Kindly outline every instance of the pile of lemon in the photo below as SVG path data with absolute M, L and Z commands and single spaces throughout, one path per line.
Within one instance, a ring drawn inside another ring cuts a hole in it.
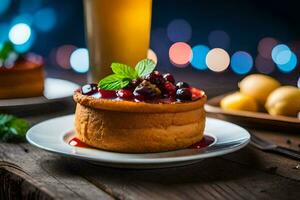
M 253 74 L 246 77 L 238 84 L 240 91 L 234 93 L 227 96 L 222 99 L 220 104 L 222 109 L 229 110 L 240 110 L 258 112 L 263 112 L 267 111 L 271 115 L 277 116 L 278 115 L 290 116 L 297 117 L 297 115 L 300 111 L 300 89 L 296 87 L 292 86 L 281 86 L 281 83 L 272 77 L 260 74 Z

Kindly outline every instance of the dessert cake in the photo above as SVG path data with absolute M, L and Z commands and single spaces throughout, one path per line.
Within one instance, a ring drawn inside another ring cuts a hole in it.
M 3 46 L 0 53 L 0 99 L 12 98 L 27 97 L 42 96 L 44 88 L 44 79 L 43 60 L 40 56 L 30 53 L 19 55 L 15 52 L 11 51 L 3 50 Z M 5 51 L 7 55 L 3 56 Z
M 122 64 L 112 64 L 112 69 L 115 74 L 109 76 L 100 81 L 99 84 L 89 84 L 84 86 L 79 90 L 75 91 L 74 99 L 77 104 L 75 116 L 75 125 L 76 137 L 84 143 L 90 146 L 110 151 L 138 153 L 153 152 L 159 152 L 180 149 L 188 147 L 202 139 L 205 125 L 205 116 L 204 105 L 206 101 L 206 97 L 203 91 L 190 86 L 184 82 L 179 82 L 176 84 L 172 75 L 168 73 L 163 75 L 159 71 L 154 71 L 155 63 L 150 60 L 146 59 L 139 62 L 135 69 Z

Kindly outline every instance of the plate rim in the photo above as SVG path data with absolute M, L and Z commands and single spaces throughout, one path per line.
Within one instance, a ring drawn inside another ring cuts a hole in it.
M 39 148 L 47 151 L 53 153 L 61 155 L 90 161 L 94 161 L 107 164 L 107 163 L 116 164 L 124 164 L 133 165 L 131 164 L 139 165 L 143 164 L 145 165 L 150 164 L 148 165 L 155 164 L 164 164 L 171 163 L 186 162 L 200 160 L 207 158 L 219 156 L 234 152 L 246 146 L 250 141 L 250 135 L 248 131 L 240 126 L 223 120 L 207 117 L 208 120 L 213 120 L 220 121 L 223 123 L 227 123 L 231 125 L 237 126 L 237 127 L 242 129 L 247 136 L 241 140 L 243 142 L 237 146 L 232 146 L 226 149 L 223 149 L 219 151 L 206 153 L 201 153 L 194 155 L 175 157 L 153 158 L 132 158 L 128 159 L 128 158 L 120 160 L 103 158 L 94 158 L 89 156 L 77 154 L 72 154 L 69 152 L 64 152 L 48 147 L 46 147 L 31 140 L 31 134 L 35 134 L 35 129 L 37 129 L 45 124 L 50 123 L 57 120 L 62 120 L 65 118 L 73 118 L 75 114 L 70 114 L 72 115 L 67 115 L 50 119 L 37 124 L 28 130 L 26 137 L 27 141 L 31 144 Z M 60 135 L 59 143 L 63 145 L 70 150 L 77 151 L 79 147 L 73 147 L 67 144 L 63 140 L 64 135 L 73 128 L 67 129 L 58 134 Z M 114 154 L 125 155 L 133 155 L 135 154 L 125 153 L 111 152 L 102 150 L 94 149 L 82 149 L 82 151 L 92 150 L 94 151 Z M 165 152 L 158 153 L 149 153 L 152 154 L 156 154 L 167 153 Z M 207 135 L 212 135 L 215 137 L 212 133 Z M 174 150 L 169 152 L 175 152 Z M 200 151 L 204 149 L 199 149 Z M 175 151 L 180 151 L 179 149 Z M 210 146 L 214 147 L 215 145 Z

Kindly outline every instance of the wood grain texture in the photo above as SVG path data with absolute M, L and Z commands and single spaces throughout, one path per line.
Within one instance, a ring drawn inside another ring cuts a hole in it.
M 228 155 L 223 158 L 208 159 L 199 163 L 183 167 L 152 170 L 140 170 L 116 169 L 94 165 L 85 161 L 57 156 L 51 154 L 33 147 L 28 144 L 17 145 L 13 144 L 0 144 L 1 163 L 13 163 L 11 167 L 7 169 L 7 164 L 5 168 L 9 173 L 13 173 L 16 169 L 26 175 L 23 176 L 18 175 L 19 179 L 13 180 L 14 184 L 10 183 L 9 185 L 19 185 L 21 181 L 27 181 L 31 188 L 19 186 L 18 195 L 22 194 L 27 194 L 31 197 L 39 196 L 44 198 L 67 199 L 156 199 L 246 199 L 285 199 L 288 195 L 289 199 L 298 199 L 300 195 L 299 186 L 300 188 L 300 174 L 299 170 L 291 171 L 287 170 L 287 166 L 290 167 L 298 162 L 288 159 L 283 159 L 276 155 L 268 154 L 261 157 L 252 147 L 248 147 L 241 151 Z M 7 172 L 3 173 L 3 164 L 0 165 L 1 173 L 1 180 L 7 179 Z M 271 170 L 266 162 L 272 164 L 276 163 L 278 170 Z M 40 188 L 41 192 L 34 196 L 36 190 L 33 188 Z M 253 156 L 256 160 L 252 160 Z
M 64 164 L 64 158 L 58 157 L 33 147 L 28 144 L 8 144 L 0 143 L 0 162 L 3 163 L 12 163 L 18 167 L 27 177 L 19 176 L 20 181 L 29 180 L 28 184 L 32 187 L 42 188 L 46 188 L 52 198 L 59 199 L 95 199 L 99 198 L 104 199 L 111 199 L 113 198 L 83 178 L 75 175 L 72 172 L 72 168 L 66 170 Z M 1 180 L 7 180 L 7 176 L 8 172 L 14 174 L 15 168 L 3 168 L 4 164 L 0 165 L 0 169 L 2 169 L 3 177 L 1 173 Z M 27 198 L 31 197 L 34 199 L 39 199 L 34 196 L 30 196 L 31 192 L 27 192 L 28 188 L 26 186 L 21 190 L 15 190 L 16 195 L 21 195 L 25 192 Z M 16 176 L 10 176 L 9 181 L 15 182 L 16 186 L 20 184 L 17 180 L 12 179 Z M 43 192 L 39 195 L 46 199 L 47 193 Z M 9 194 L 9 189 L 4 192 Z M 57 163 L 54 166 L 53 163 Z M 5 164 L 8 165 L 12 164 Z

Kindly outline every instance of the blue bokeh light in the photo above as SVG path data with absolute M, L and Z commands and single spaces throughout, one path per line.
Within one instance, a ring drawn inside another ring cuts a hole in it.
M 169 39 L 173 42 L 187 42 L 191 39 L 192 33 L 192 28 L 191 26 L 186 20 L 182 19 L 176 19 L 172 21 L 171 21 L 168 26 L 167 29 L 167 34 Z
M 31 34 L 28 40 L 23 44 L 19 45 L 15 45 L 15 50 L 19 53 L 23 53 L 28 51 L 33 45 L 35 41 L 36 37 L 36 35 L 34 31 L 32 30 L 31 29 Z
M 1 0 L 0 7 L 0 15 L 5 13 L 10 6 L 11 2 L 11 0 Z
M 220 30 L 216 30 L 211 32 L 210 33 L 208 37 L 208 41 L 211 48 L 217 48 L 228 49 L 230 45 L 230 38 L 228 34 L 224 31 Z
M 1 30 L 0 39 L 0 43 L 1 43 L 8 40 L 8 38 L 9 26 L 6 24 L 0 24 L 0 32 Z
M 43 2 L 42 1 L 44 0 L 20 0 L 19 9 L 20 12 L 22 13 L 26 12 L 28 13 L 32 13 L 34 12 L 41 7 Z
M 272 58 L 272 59 L 275 63 L 280 65 L 287 64 L 291 58 L 292 53 L 290 49 L 287 45 L 282 44 L 278 44 L 280 45 L 276 45 L 272 50 L 272 54 L 271 52 Z
M 57 21 L 57 18 L 55 10 L 52 8 L 43 8 L 36 13 L 34 17 L 34 24 L 38 30 L 39 29 L 41 31 L 46 32 L 52 29 L 55 25 Z
M 297 57 L 295 53 L 291 52 L 291 54 L 290 58 L 288 62 L 284 64 L 277 64 L 277 66 L 279 69 L 281 71 L 285 73 L 291 72 L 292 71 L 296 68 L 297 64 Z
M 12 23 L 10 24 L 14 25 L 20 23 L 24 23 L 29 25 L 30 26 L 32 25 L 33 19 L 32 15 L 28 14 L 23 14 L 16 16 L 12 21 Z
M 79 73 L 86 73 L 88 71 L 89 67 L 89 54 L 87 49 L 85 48 L 80 48 L 78 49 L 77 49 L 71 54 L 70 59 L 70 64 L 73 70 Z
M 24 44 L 30 39 L 31 35 L 31 29 L 29 25 L 24 23 L 20 23 L 13 25 L 9 32 L 8 36 L 9 36 L 10 41 L 16 45 L 22 45 Z
M 203 45 L 197 45 L 192 48 L 193 55 L 191 61 L 191 65 L 195 68 L 199 70 L 206 70 L 208 68 L 206 62 L 206 57 L 210 49 L 207 46 Z
M 253 60 L 252 56 L 248 53 L 243 51 L 238 51 L 233 54 L 231 58 L 231 68 L 235 73 L 240 74 L 246 74 L 251 71 L 251 70 L 253 66 Z

